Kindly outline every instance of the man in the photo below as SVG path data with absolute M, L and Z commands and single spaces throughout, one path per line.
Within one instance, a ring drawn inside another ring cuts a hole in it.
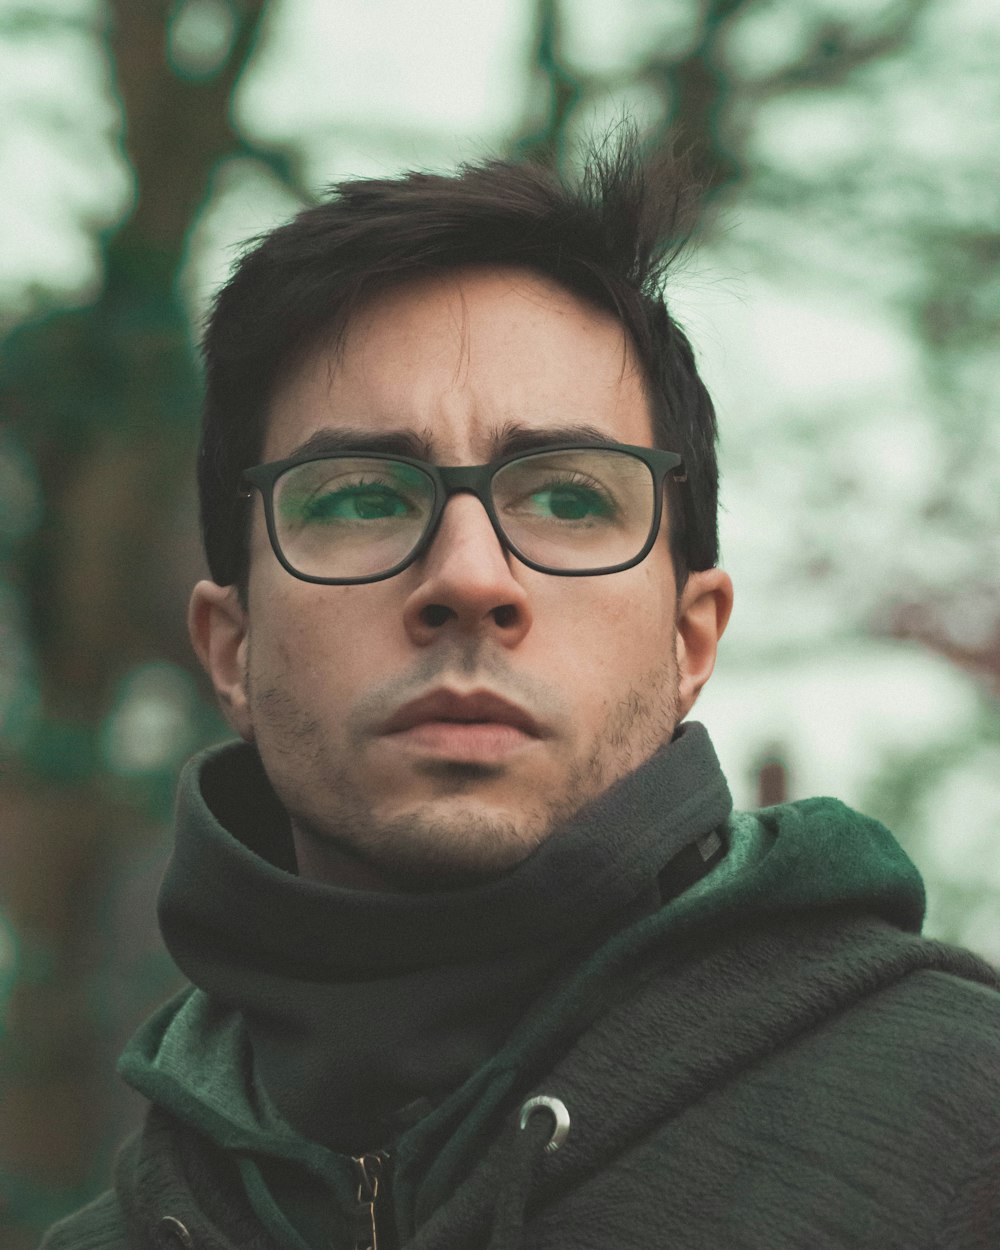
M 1000 1245 L 1000 981 L 972 954 L 920 938 L 922 881 L 886 829 L 829 798 L 736 814 L 705 729 L 686 719 L 711 671 L 734 595 L 717 563 L 715 417 L 688 344 L 662 299 L 676 196 L 627 135 L 594 156 L 578 186 L 530 166 L 490 161 L 444 176 L 349 182 L 248 251 L 217 300 L 206 335 L 207 391 L 199 476 L 209 579 L 193 589 L 190 635 L 239 741 L 203 753 L 182 774 L 174 853 L 161 892 L 160 919 L 167 946 L 193 985 L 146 1023 L 122 1057 L 121 1074 L 152 1103 L 143 1131 L 121 1151 L 113 1190 L 48 1234 L 46 1249 L 423 1247 L 973 1248 Z

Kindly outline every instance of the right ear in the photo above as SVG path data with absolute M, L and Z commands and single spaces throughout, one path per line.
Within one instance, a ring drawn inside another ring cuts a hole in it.
M 254 735 L 247 694 L 247 675 L 246 666 L 249 622 L 234 585 L 223 587 L 210 580 L 200 580 L 193 589 L 188 612 L 188 628 L 195 652 L 212 681 L 220 706 L 229 725 L 247 742 L 253 741 Z

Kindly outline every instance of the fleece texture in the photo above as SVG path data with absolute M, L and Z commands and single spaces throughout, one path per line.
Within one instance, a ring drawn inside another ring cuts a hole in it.
M 1000 1245 L 1000 984 L 996 971 L 968 952 L 922 938 L 923 888 L 917 871 L 885 828 L 832 799 L 814 799 L 751 813 L 734 813 L 706 733 L 690 724 L 670 745 L 547 843 L 542 854 L 476 904 L 485 924 L 469 960 L 496 961 L 512 900 L 534 898 L 540 909 L 511 925 L 510 962 L 539 943 L 556 948 L 521 1001 L 502 998 L 501 1021 L 467 1071 L 455 1065 L 450 1090 L 433 1055 L 413 1071 L 417 1096 L 410 1120 L 374 1103 L 380 1127 L 363 1144 L 387 1156 L 376 1212 L 381 1249 L 438 1250 L 515 1245 L 537 1249 L 682 1246 L 696 1250 L 982 1250 Z M 462 965 L 426 900 L 403 901 L 401 930 L 422 952 L 397 953 L 383 932 L 369 963 L 354 949 L 298 961 L 303 934 L 324 935 L 343 922 L 341 893 L 300 881 L 290 873 L 274 810 L 268 849 L 256 814 L 274 800 L 246 792 L 246 764 L 222 753 L 201 761 L 182 784 L 177 857 L 163 895 L 174 955 L 201 979 L 147 1022 L 122 1058 L 121 1072 L 153 1104 L 145 1127 L 121 1152 L 113 1191 L 50 1232 L 45 1250 L 146 1250 L 185 1235 L 196 1250 L 338 1250 L 363 1244 L 372 1210 L 358 1200 L 357 1165 L 338 1144 L 339 1128 L 310 1133 L 275 1056 L 251 1021 L 261 983 L 273 1013 L 286 1005 L 289 1034 L 321 1054 L 331 1005 L 346 1001 L 323 978 L 396 979 L 466 1002 L 442 968 Z M 569 1135 L 556 1153 L 526 1153 L 519 1109 L 536 1095 L 561 1101 L 570 1116 Z M 218 874 L 242 863 L 246 914 L 233 915 Z M 240 778 L 242 815 L 217 800 L 227 767 Z M 696 846 L 710 869 L 680 887 L 677 864 Z M 344 1091 L 298 1066 L 314 1097 Z M 255 917 L 269 905 L 275 932 L 258 938 Z M 198 862 L 211 868 L 203 883 L 181 888 Z M 470 902 L 458 897 L 442 904 L 452 919 Z M 369 897 L 385 923 L 395 904 Z M 301 1004 L 311 994 L 324 1008 L 310 1015 Z M 471 1009 L 454 1024 L 461 1036 L 474 1013 Z M 603 830 L 611 850 L 592 847 Z

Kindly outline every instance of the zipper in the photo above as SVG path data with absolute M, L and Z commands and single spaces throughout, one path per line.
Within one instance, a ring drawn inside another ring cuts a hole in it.
M 383 1150 L 353 1158 L 357 1187 L 356 1230 L 354 1250 L 395 1250 L 395 1237 L 391 1229 L 391 1213 L 386 1217 L 380 1216 L 388 1204 L 388 1174 L 389 1156 Z

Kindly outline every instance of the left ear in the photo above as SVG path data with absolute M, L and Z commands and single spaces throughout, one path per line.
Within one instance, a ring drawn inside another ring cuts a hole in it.
M 712 674 L 719 641 L 727 625 L 733 606 L 734 593 L 731 578 L 722 569 L 712 568 L 690 573 L 678 604 L 675 641 L 678 670 L 679 719 L 683 719 L 694 705 L 702 688 Z

